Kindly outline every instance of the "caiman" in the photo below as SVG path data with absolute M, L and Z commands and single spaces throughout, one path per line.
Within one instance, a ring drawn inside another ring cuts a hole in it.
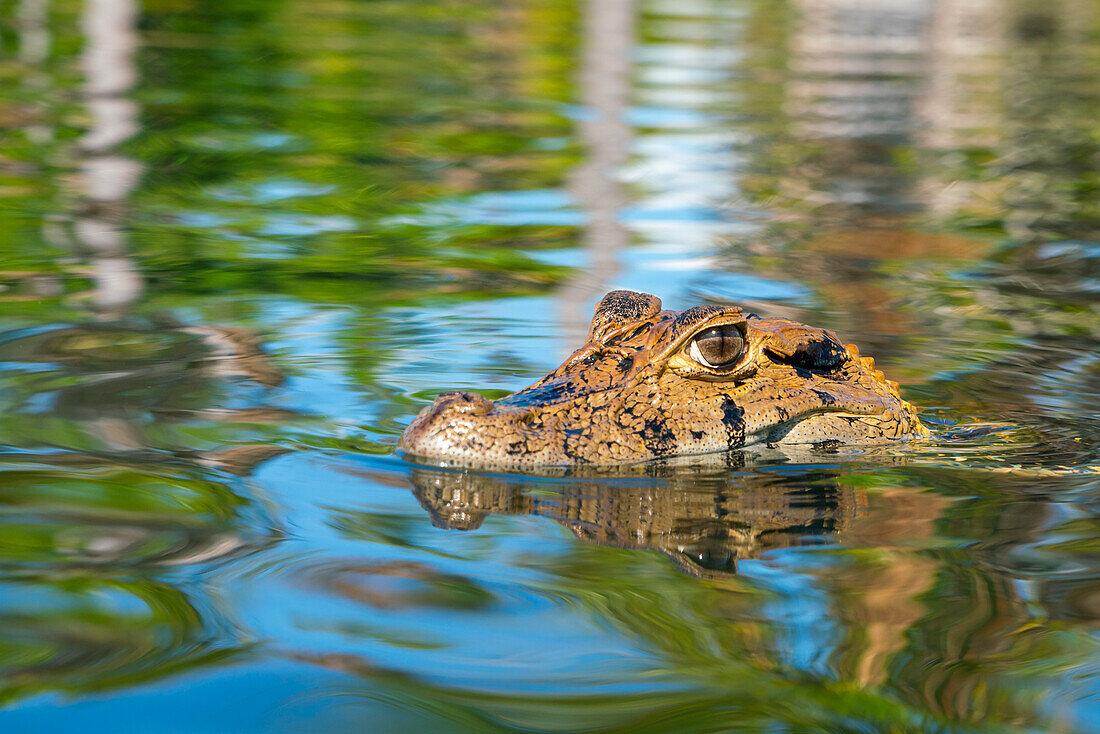
M 444 392 L 412 421 L 399 441 L 400 451 L 440 464 L 529 468 L 569 465 L 621 465 L 666 458 L 728 451 L 754 445 L 867 445 L 929 436 L 912 405 L 900 397 L 898 384 L 886 379 L 870 357 L 861 357 L 855 345 L 843 345 L 835 333 L 788 320 L 760 318 L 737 307 L 697 306 L 684 311 L 663 310 L 659 297 L 620 289 L 607 294 L 596 307 L 586 343 L 550 374 L 526 388 L 495 401 L 467 391 Z

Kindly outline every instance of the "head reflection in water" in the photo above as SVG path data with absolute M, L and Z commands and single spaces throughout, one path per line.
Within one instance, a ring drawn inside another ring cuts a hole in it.
M 695 576 L 718 577 L 736 573 L 738 560 L 753 558 L 767 550 L 821 542 L 821 538 L 843 532 L 863 510 L 863 498 L 850 488 L 838 486 L 826 476 L 799 475 L 796 481 L 780 476 L 751 475 L 732 478 L 714 474 L 702 476 L 694 472 L 669 473 L 665 484 L 640 486 L 614 482 L 586 481 L 565 483 L 554 496 L 528 494 L 529 484 L 499 477 L 424 468 L 412 473 L 413 492 L 437 527 L 476 530 L 489 514 L 534 515 L 552 518 L 568 527 L 579 539 L 613 547 L 658 550 L 669 557 L 684 571 Z

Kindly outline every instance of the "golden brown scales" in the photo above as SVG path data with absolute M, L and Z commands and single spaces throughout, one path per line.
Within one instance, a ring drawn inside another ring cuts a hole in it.
M 586 343 L 554 371 L 528 388 L 493 402 L 469 391 L 444 393 L 418 415 L 401 437 L 399 448 L 406 453 L 444 464 L 513 467 L 626 464 L 668 457 L 722 452 L 756 444 L 871 444 L 928 436 L 912 405 L 900 398 L 897 383 L 890 381 L 853 345 L 842 345 L 834 333 L 791 321 L 747 316 L 737 307 L 699 306 L 680 312 L 662 310 L 658 297 L 629 291 L 612 291 L 598 304 Z

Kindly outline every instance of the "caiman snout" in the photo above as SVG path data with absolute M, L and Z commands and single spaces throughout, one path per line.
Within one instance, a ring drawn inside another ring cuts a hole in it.
M 485 461 L 502 461 L 510 451 L 527 451 L 524 419 L 530 412 L 498 404 L 478 394 L 464 391 L 452 391 L 440 394 L 433 403 L 422 411 L 408 427 L 398 443 L 398 448 L 413 455 L 470 462 Z
M 440 414 L 446 412 L 477 416 L 489 415 L 495 404 L 490 400 L 478 394 L 464 391 L 450 391 L 439 394 L 432 407 L 432 411 Z

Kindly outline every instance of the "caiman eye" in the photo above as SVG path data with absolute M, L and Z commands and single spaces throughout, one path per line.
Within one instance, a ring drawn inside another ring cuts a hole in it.
M 700 333 L 692 340 L 689 353 L 694 360 L 705 366 L 715 368 L 726 367 L 737 361 L 744 349 L 744 338 L 742 333 L 735 325 L 726 325 L 712 328 Z

